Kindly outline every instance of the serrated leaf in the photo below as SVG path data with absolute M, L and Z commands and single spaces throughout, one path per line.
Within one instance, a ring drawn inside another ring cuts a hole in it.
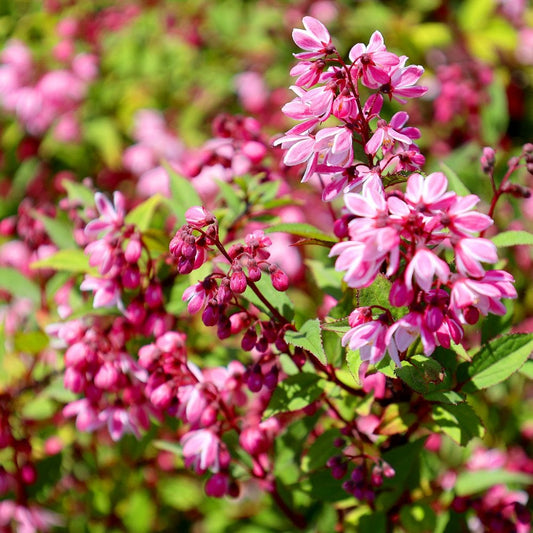
M 320 397 L 323 391 L 322 381 L 320 377 L 314 374 L 308 373 L 300 373 L 289 377 L 278 384 L 271 398 L 267 409 L 264 414 L 265 419 L 279 413 L 295 411 L 305 407 Z
M 461 472 L 458 476 L 454 488 L 457 495 L 462 496 L 483 492 L 493 486 L 501 484 L 532 486 L 533 482 L 533 476 L 522 472 L 513 471 L 509 471 L 501 469 L 494 469 L 492 470 L 481 470 Z
M 130 211 L 125 218 L 125 223 L 134 225 L 142 232 L 148 230 L 154 213 L 159 204 L 165 200 L 161 194 L 156 194 L 149 198 Z
M 33 302 L 38 304 L 40 301 L 40 289 L 34 282 L 15 269 L 7 267 L 0 267 L 0 287 L 14 296 L 30 299 Z
M 264 229 L 264 233 L 273 233 L 278 232 L 287 233 L 308 239 L 312 239 L 329 243 L 334 243 L 339 242 L 337 238 L 322 232 L 310 224 L 302 223 L 281 223 Z
M 472 408 L 466 403 L 455 405 L 451 405 L 442 404 L 434 405 L 432 409 L 433 414 L 433 418 L 437 425 L 435 429 L 444 432 L 460 445 L 464 446 L 473 438 L 478 437 L 480 438 L 484 436 L 485 430 L 480 420 Z
M 402 364 L 402 367 L 395 370 L 395 374 L 399 377 L 411 388 L 415 391 L 423 395 L 439 390 L 446 387 L 445 379 L 447 375 L 439 362 L 424 355 L 414 355 Z
M 531 380 L 533 380 L 533 360 L 528 360 L 520 369 L 520 373 L 527 378 Z
M 464 383 L 461 390 L 465 392 L 472 392 L 490 387 L 505 380 L 521 368 L 523 364 L 527 361 L 533 350 L 533 334 L 512 334 L 493 340 L 482 347 L 473 357 L 471 363 L 463 363 L 458 369 L 458 381 Z
M 284 338 L 288 344 L 302 348 L 309 351 L 317 357 L 322 364 L 327 365 L 328 361 L 323 347 L 321 335 L 321 328 L 319 319 L 312 319 L 304 323 L 298 331 L 286 331 Z
M 512 230 L 508 231 L 500 232 L 491 239 L 495 246 L 500 247 L 508 247 L 520 245 L 533 245 L 533 233 L 525 231 Z
M 424 398 L 429 401 L 439 403 L 444 403 L 456 405 L 465 401 L 464 397 L 458 393 L 454 391 L 436 391 L 424 395 Z
M 67 250 L 60 250 L 48 257 L 31 263 L 30 268 L 34 269 L 47 268 L 58 271 L 63 271 L 75 273 L 96 273 L 95 269 L 89 265 L 89 259 L 82 250 L 76 249 L 71 249 Z
M 440 166 L 442 171 L 446 176 L 448 180 L 449 188 L 461 196 L 466 196 L 472 194 L 468 188 L 455 172 L 448 165 L 441 161 Z

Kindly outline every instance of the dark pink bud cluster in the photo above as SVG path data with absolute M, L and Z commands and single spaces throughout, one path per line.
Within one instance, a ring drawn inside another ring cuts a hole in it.
M 273 143 L 285 149 L 284 164 L 290 166 L 307 163 L 302 181 L 306 181 L 316 174 L 330 179 L 323 191 L 323 200 L 328 201 L 342 193 L 359 187 L 377 171 L 390 173 L 419 169 L 425 160 L 414 142 L 421 135 L 417 128 L 405 126 L 410 116 L 404 111 L 396 113 L 389 121 L 382 118 L 380 114 L 385 96 L 405 104 L 407 98 L 422 96 L 427 89 L 416 85 L 423 72 L 422 66 L 406 66 L 406 56 L 399 57 L 387 50 L 381 34 L 375 31 L 368 46 L 361 43 L 354 45 L 349 54 L 351 64 L 347 65 L 337 52 L 324 25 L 312 17 L 304 17 L 303 22 L 306 30 L 293 30 L 293 37 L 297 45 L 307 51 L 294 56 L 301 60 L 290 72 L 297 77 L 296 85 L 291 88 L 297 97 L 282 108 L 283 112 L 292 119 L 303 121 Z M 361 144 L 367 157 L 365 164 L 354 160 L 354 143 Z M 336 117 L 342 125 L 314 130 L 332 116 Z M 373 91 L 364 104 L 361 100 L 360 84 Z M 378 121 L 374 130 L 369 123 Z
M 332 476 L 338 480 L 343 479 L 347 474 L 349 470 L 351 470 L 349 479 L 343 482 L 342 486 L 345 491 L 352 495 L 360 501 L 373 502 L 376 494 L 375 490 L 382 485 L 384 477 L 390 478 L 395 476 L 395 470 L 385 461 L 360 456 L 352 457 L 341 452 L 341 454 L 333 456 L 327 461 L 326 465 L 331 471 Z M 343 447 L 345 443 L 343 439 L 338 439 L 337 443 L 339 447 Z M 355 462 L 355 468 L 351 468 Z
M 378 178 L 366 182 L 361 194 L 351 193 L 345 195 L 346 208 L 353 216 L 347 227 L 349 239 L 333 246 L 330 255 L 337 256 L 336 269 L 347 273 L 344 278 L 350 287 L 359 288 L 366 287 L 373 283 L 384 265 L 386 276 L 393 281 L 389 297 L 391 305 L 398 307 L 406 306 L 410 312 L 395 322 L 388 311 L 375 307 L 378 317 L 366 310 L 353 312 L 350 318 L 351 329 L 343 336 L 343 344 L 359 351 L 363 360 L 375 363 L 382 359 L 387 351 L 396 363 L 400 365 L 400 357 L 417 338 L 421 337 L 425 355 L 430 355 L 438 344 L 448 348 L 453 340 L 456 344 L 464 337 L 463 324 L 476 324 L 480 316 L 490 313 L 502 315 L 507 311 L 500 299 L 516 297 L 512 276 L 504 271 L 497 270 L 485 271 L 481 263 L 493 263 L 497 261 L 496 246 L 490 241 L 475 235 L 492 225 L 492 218 L 472 209 L 480 201 L 476 195 L 461 197 L 447 190 L 447 180 L 443 173 L 434 173 L 425 177 L 414 173 L 408 179 L 405 194 L 397 190 L 390 193 L 385 192 Z M 453 264 L 439 257 L 446 248 L 453 253 Z

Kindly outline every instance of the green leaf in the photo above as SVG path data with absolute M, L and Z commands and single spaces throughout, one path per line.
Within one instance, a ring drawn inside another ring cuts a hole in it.
M 107 166 L 112 168 L 116 168 L 120 165 L 122 150 L 122 142 L 118 131 L 114 122 L 111 118 L 103 117 L 99 117 L 85 123 L 84 128 L 85 139 L 97 149 Z
M 432 532 L 435 530 L 436 520 L 436 514 L 428 504 L 416 503 L 411 505 L 402 506 L 400 510 L 400 518 L 405 530 L 411 533 L 423 533 Z
M 90 206 L 94 205 L 94 192 L 89 189 L 85 186 L 81 184 L 66 179 L 62 181 L 62 186 L 66 189 L 68 197 L 71 201 L 79 201 L 84 206 Z
M 481 129 L 484 143 L 488 145 L 495 145 L 504 135 L 507 129 L 509 120 L 508 105 L 505 86 L 503 82 L 496 76 L 493 83 L 489 86 L 488 91 L 490 98 L 490 103 L 481 107 Z
M 468 188 L 455 172 L 448 165 L 441 161 L 440 166 L 442 171 L 446 176 L 448 180 L 449 184 L 449 188 L 454 191 L 461 196 L 466 196 L 471 194 L 471 192 Z
M 358 307 L 363 307 L 377 305 L 390 310 L 394 318 L 398 319 L 399 318 L 407 313 L 407 309 L 403 307 L 398 308 L 391 305 L 389 301 L 389 295 L 391 286 L 391 282 L 382 274 L 378 274 L 374 282 L 368 287 L 356 291 L 356 299 Z
M 89 258 L 82 250 L 76 249 L 71 249 L 67 250 L 60 250 L 50 256 L 34 262 L 30 266 L 32 269 L 47 268 L 59 271 L 63 271 L 75 273 L 95 273 L 97 270 L 89 265 Z
M 455 491 L 458 496 L 463 496 L 473 494 L 484 491 L 495 485 L 502 484 L 531 486 L 533 483 L 533 476 L 522 472 L 504 470 L 502 469 L 465 471 L 459 474 L 455 483 Z
M 425 395 L 443 388 L 449 388 L 449 383 L 450 379 L 446 379 L 446 374 L 444 369 L 438 361 L 423 355 L 414 355 L 404 362 L 401 368 L 397 368 L 395 372 L 408 386 L 420 394 Z
M 384 411 L 379 425 L 376 431 L 380 434 L 385 435 L 394 435 L 400 433 L 405 433 L 410 426 L 412 424 L 417 420 L 417 416 L 409 410 L 409 405 L 406 403 L 394 403 L 387 406 Z
M 171 195 L 171 199 L 167 199 L 167 202 L 170 208 L 178 218 L 178 223 L 181 224 L 185 223 L 185 212 L 190 208 L 196 206 L 202 206 L 203 203 L 190 180 L 177 174 L 168 164 L 163 164 L 169 176 L 169 180 Z
M 39 331 L 24 332 L 20 331 L 15 333 L 14 344 L 16 350 L 22 352 L 32 354 L 37 354 L 49 345 L 49 338 L 43 331 Z
M 318 260 L 308 259 L 305 263 L 309 269 L 317 286 L 323 291 L 338 300 L 342 297 L 343 293 L 341 288 L 342 284 L 343 273 L 336 271 L 334 267 L 322 261 Z
M 286 331 L 284 338 L 288 344 L 302 348 L 309 351 L 317 357 L 322 364 L 327 365 L 328 361 L 322 343 L 320 322 L 319 319 L 313 319 L 304 323 L 298 331 Z
M 267 409 L 264 414 L 265 419 L 279 413 L 295 411 L 303 408 L 310 404 L 320 397 L 323 391 L 323 381 L 319 376 L 309 373 L 300 373 L 289 377 L 278 384 L 271 398 Z
M 424 395 L 425 399 L 432 402 L 440 403 L 444 403 L 456 405 L 465 401 L 465 397 L 454 391 L 436 391 Z
M 531 380 L 533 380 L 533 360 L 531 359 L 530 359 L 521 367 L 520 372 L 522 375 Z
M 460 445 L 465 446 L 472 438 L 484 436 L 485 430 L 480 420 L 472 408 L 466 403 L 456 405 L 450 404 L 451 405 L 442 404 L 434 405 L 432 409 L 433 414 L 433 418 L 437 425 L 434 429 L 445 433 Z
M 30 299 L 34 304 L 39 304 L 41 296 L 39 287 L 31 280 L 15 269 L 7 267 L 0 267 L 0 287 L 14 296 Z
M 254 284 L 270 304 L 276 309 L 288 320 L 292 320 L 294 313 L 294 306 L 286 292 L 277 291 L 272 285 L 270 276 L 266 275 L 262 275 L 261 279 Z M 272 313 L 267 307 L 249 286 L 243 294 L 246 299 L 268 315 Z
M 120 502 L 117 506 L 117 513 L 122 519 L 128 531 L 135 533 L 148 533 L 153 530 L 152 526 L 157 513 L 157 509 L 152 497 L 146 489 L 139 489 L 129 494 L 126 499 Z
M 129 212 L 125 218 L 125 223 L 134 225 L 142 232 L 148 230 L 154 213 L 159 204 L 165 200 L 161 194 L 156 194 L 140 204 L 136 206 L 133 210 Z
M 230 212 L 233 215 L 232 220 L 244 211 L 244 201 L 239 196 L 233 187 L 229 184 L 221 180 L 216 180 L 219 187 L 222 199 L 224 200 Z
M 464 383 L 461 390 L 465 392 L 472 392 L 490 387 L 505 380 L 521 368 L 523 364 L 527 361 L 533 350 L 533 334 L 514 334 L 501 337 L 486 344 L 473 356 L 471 363 L 464 363 L 458 367 L 458 381 Z
M 53 242 L 60 248 L 76 248 L 77 244 L 73 235 L 73 229 L 69 220 L 65 218 L 61 219 L 48 217 L 41 214 L 34 210 L 32 214 L 36 219 L 42 222 L 45 227 L 47 233 Z
M 182 455 L 182 447 L 177 443 L 172 441 L 156 440 L 152 444 L 158 449 L 170 452 L 181 457 Z
M 156 487 L 163 503 L 173 508 L 181 510 L 195 510 L 206 497 L 198 482 L 185 477 L 171 477 L 173 478 L 159 480 Z
M 341 436 L 339 429 L 329 429 L 319 436 L 318 436 L 311 446 L 302 460 L 302 470 L 309 472 L 325 466 L 326 462 L 331 456 L 334 449 L 334 440 Z
M 338 239 L 335 237 L 322 232 L 310 224 L 302 223 L 281 223 L 264 229 L 264 233 L 272 233 L 279 232 L 288 233 L 297 236 L 320 241 L 324 241 L 328 243 L 337 243 Z
M 379 533 L 387 531 L 387 517 L 385 513 L 381 511 L 377 511 L 370 514 L 366 514 L 361 517 L 358 523 L 357 531 L 360 533 Z
M 533 245 L 533 233 L 526 231 L 511 230 L 509 231 L 500 232 L 491 239 L 495 246 L 500 247 L 508 247 L 520 245 Z

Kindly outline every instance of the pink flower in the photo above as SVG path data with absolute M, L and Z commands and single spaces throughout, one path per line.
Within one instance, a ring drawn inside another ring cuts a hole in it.
M 425 177 L 417 173 L 413 174 L 408 178 L 405 196 L 405 201 L 417 209 L 424 208 L 422 212 L 426 211 L 435 212 L 444 209 L 452 204 L 456 197 L 454 192 L 447 192 L 448 184 L 446 176 L 441 172 L 435 172 Z
M 360 69 L 363 84 L 370 88 L 376 89 L 388 82 L 390 68 L 398 64 L 400 60 L 395 54 L 387 51 L 382 35 L 379 31 L 375 31 L 371 36 L 368 47 L 361 43 L 356 44 L 350 51 L 349 56 L 350 60 Z
M 385 355 L 387 347 L 385 339 L 387 334 L 388 326 L 380 320 L 374 320 L 362 323 L 351 329 L 342 337 L 342 346 L 348 345 L 350 350 L 360 350 L 361 361 L 368 361 L 372 364 L 379 362 Z
M 294 29 L 292 33 L 293 40 L 299 47 L 307 52 L 295 54 L 295 57 L 302 59 L 317 59 L 327 56 L 332 50 L 332 42 L 328 31 L 322 23 L 313 17 L 307 16 L 302 19 L 305 29 Z
M 400 63 L 391 70 L 390 80 L 379 87 L 381 93 L 388 94 L 390 99 L 394 98 L 399 102 L 404 104 L 408 101 L 404 98 L 419 97 L 426 93 L 427 88 L 415 85 L 424 72 L 423 67 L 416 65 L 404 66 L 407 59 L 406 55 L 400 58 Z
M 93 307 L 95 308 L 116 306 L 123 311 L 123 305 L 119 285 L 114 279 L 97 278 L 92 276 L 86 275 L 85 280 L 81 283 L 80 288 L 83 291 L 94 291 L 94 296 Z
M 392 120 L 390 125 L 383 118 L 378 120 L 377 128 L 370 140 L 365 144 L 365 152 L 375 156 L 379 149 L 383 147 L 383 151 L 390 151 L 394 146 L 396 141 L 408 147 L 411 143 L 411 139 L 409 136 L 399 132 L 392 126 Z
M 412 311 L 393 324 L 389 329 L 386 336 L 386 341 L 388 350 L 391 357 L 398 366 L 401 366 L 400 357 L 418 337 L 420 334 L 422 341 L 425 355 L 429 355 L 434 351 L 436 344 L 434 334 L 429 330 L 422 314 L 416 311 Z
M 107 232 L 118 229 L 123 225 L 125 214 L 125 200 L 123 196 L 119 191 L 115 191 L 113 197 L 113 205 L 105 195 L 99 192 L 95 193 L 95 202 L 97 210 L 100 214 L 99 218 L 89 222 L 85 228 L 85 233 L 90 236 L 94 236 L 103 231 Z
M 183 447 L 183 454 L 186 466 L 191 467 L 199 474 L 204 473 L 208 469 L 215 473 L 218 472 L 220 465 L 220 440 L 218 436 L 210 430 L 204 429 L 199 429 L 187 433 L 182 437 L 180 442 Z
M 480 262 L 492 263 L 496 263 L 498 259 L 495 245 L 487 239 L 481 238 L 462 238 L 454 244 L 455 259 L 458 272 L 466 276 L 477 278 L 482 278 L 485 272 Z
M 442 260 L 438 258 L 435 254 L 426 248 L 420 248 L 410 261 L 405 271 L 405 282 L 406 286 L 410 291 L 413 287 L 413 276 L 418 285 L 425 291 L 429 291 L 433 284 L 433 279 L 436 275 L 442 284 L 447 283 L 450 272 L 448 265 Z
M 297 97 L 282 107 L 282 112 L 286 115 L 297 120 L 303 120 L 315 118 L 322 122 L 328 119 L 331 114 L 334 97 L 334 91 L 327 86 L 320 86 L 307 91 L 297 86 L 290 87 L 296 93 Z

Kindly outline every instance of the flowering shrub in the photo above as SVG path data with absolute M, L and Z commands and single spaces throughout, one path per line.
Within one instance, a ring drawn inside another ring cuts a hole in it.
M 285 70 L 289 58 L 272 55 L 284 78 L 293 77 L 292 95 L 267 85 L 259 59 L 232 35 L 240 2 L 195 7 L 163 2 L 133 4 L 124 9 L 49 1 L 42 15 L 53 23 L 56 41 L 46 63 L 21 38 L 8 41 L 0 56 L 0 105 L 2 109 L 2 173 L 0 207 L 0 318 L 0 531 L 134 531 L 250 528 L 254 531 L 530 531 L 533 464 L 526 449 L 533 427 L 528 414 L 533 345 L 529 280 L 532 237 L 529 211 L 533 145 L 506 131 L 505 88 L 497 83 L 490 57 L 479 58 L 466 44 L 460 50 L 461 64 L 453 63 L 454 50 L 433 51 L 433 76 L 388 45 L 388 32 L 373 29 L 356 45 L 339 26 L 342 42 L 334 41 L 327 26 L 342 14 L 364 9 L 328 1 L 288 9 L 284 40 L 292 30 L 296 62 Z M 178 47 L 184 53 L 174 66 L 190 74 L 193 58 L 214 68 L 208 80 L 200 67 L 194 79 L 172 80 L 197 108 L 194 121 L 158 80 Z M 245 59 L 233 81 L 236 98 L 251 117 L 217 108 L 229 96 L 216 88 L 216 71 L 230 42 Z M 525 9 L 500 1 L 490 20 L 526 40 Z M 256 2 L 256 26 L 242 38 L 270 40 L 277 18 L 267 2 Z M 456 21 L 449 13 L 450 33 L 466 31 L 477 4 L 473 0 Z M 176 134 L 210 119 L 213 133 L 209 139 Z M 155 38 L 152 53 L 131 47 Z M 524 50 L 508 63 L 529 64 Z M 152 88 L 130 83 L 134 72 Z

